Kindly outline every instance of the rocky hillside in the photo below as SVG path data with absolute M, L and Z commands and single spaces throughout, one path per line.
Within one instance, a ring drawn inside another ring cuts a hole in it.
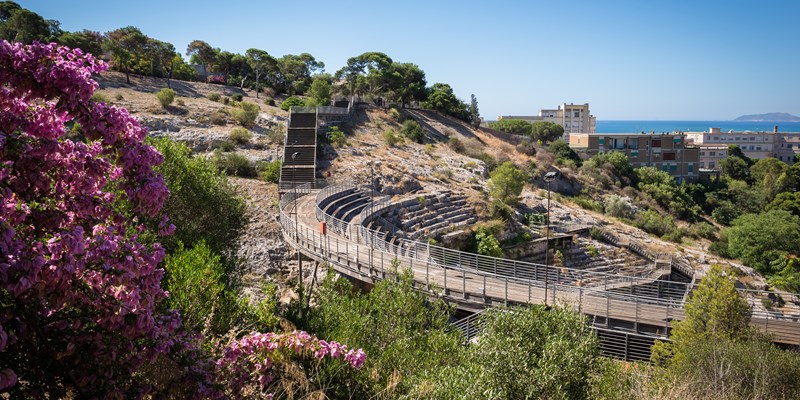
M 341 127 L 346 134 L 344 145 L 324 145 L 319 155 L 318 175 L 335 180 L 347 179 L 367 185 L 372 171 L 382 193 L 398 197 L 411 191 L 434 192 L 445 190 L 464 194 L 482 221 L 489 221 L 488 174 L 487 163 L 510 161 L 535 176 L 542 176 L 545 171 L 555 168 L 552 154 L 534 147 L 535 154 L 503 136 L 486 129 L 474 129 L 465 123 L 432 111 L 416 110 L 395 111 L 376 108 L 358 110 L 354 119 Z M 172 86 L 178 95 L 175 105 L 164 111 L 153 94 L 166 86 L 165 80 L 132 76 L 131 85 L 126 85 L 124 75 L 112 72 L 101 75 L 99 93 L 112 103 L 126 108 L 148 127 L 152 136 L 164 136 L 185 143 L 199 155 L 219 149 L 238 153 L 253 161 L 270 161 L 278 158 L 281 152 L 287 113 L 279 108 L 265 104 L 250 91 L 210 84 L 173 81 Z M 239 258 L 246 271 L 244 281 L 255 295 L 265 281 L 278 281 L 284 301 L 295 295 L 287 284 L 297 277 L 297 265 L 293 252 L 283 240 L 276 220 L 278 196 L 276 185 L 256 179 L 233 178 L 249 204 L 251 221 L 240 239 Z M 701 247 L 681 246 L 661 240 L 606 216 L 576 206 L 571 197 L 558 194 L 578 194 L 587 182 L 582 182 L 565 169 L 563 178 L 553 183 L 551 213 L 554 223 L 601 226 L 618 237 L 635 241 L 654 252 L 683 254 L 701 272 L 716 260 L 705 253 Z M 249 144 L 231 145 L 228 136 L 237 125 L 227 114 L 231 107 L 223 101 L 236 95 L 259 105 L 260 113 Z M 546 204 L 546 185 L 539 179 L 525 186 L 516 218 L 522 222 L 524 212 L 544 212 Z M 416 121 L 425 130 L 422 144 L 401 136 L 402 122 L 409 119 Z M 389 135 L 398 140 L 390 145 Z M 305 279 L 310 281 L 314 278 L 306 273 Z M 369 164 L 377 165 L 371 171 Z

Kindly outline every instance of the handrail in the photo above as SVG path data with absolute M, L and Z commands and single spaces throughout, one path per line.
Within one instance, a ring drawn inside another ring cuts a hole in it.
M 430 244 L 398 239 L 392 243 L 385 241 L 385 232 L 378 232 L 359 225 L 341 224 L 337 229 L 344 231 L 347 236 L 330 235 L 296 223 L 287 211 L 295 200 L 312 193 L 310 185 L 297 186 L 297 196 L 288 191 L 280 200 L 280 222 L 286 239 L 290 244 L 355 275 L 371 279 L 384 279 L 398 271 L 391 269 L 394 260 L 404 267 L 414 271 L 416 282 L 423 280 L 428 291 L 438 288 L 435 293 L 473 303 L 492 304 L 529 303 L 533 301 L 532 293 L 535 288 L 538 294 L 545 288 L 545 275 L 549 292 L 545 302 L 566 301 L 585 313 L 607 319 L 630 319 L 637 327 L 640 322 L 668 326 L 670 321 L 682 319 L 686 289 L 691 285 L 686 283 L 657 281 L 655 287 L 637 287 L 637 291 L 606 288 L 602 285 L 588 286 L 583 283 L 587 278 L 610 279 L 614 274 L 599 273 L 520 262 L 455 251 Z M 797 324 L 800 314 L 782 314 L 753 308 L 753 324 L 773 333 L 781 333 L 794 339 L 799 331 Z M 338 184 L 331 188 L 325 187 L 326 193 L 334 193 L 348 185 Z M 767 291 L 738 290 L 743 294 L 764 295 Z M 643 279 L 627 277 L 631 289 Z M 323 217 L 335 223 L 337 219 L 323 213 Z

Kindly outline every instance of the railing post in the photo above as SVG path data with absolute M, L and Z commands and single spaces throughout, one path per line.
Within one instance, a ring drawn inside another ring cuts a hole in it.
M 465 271 L 462 266 L 462 272 L 461 270 L 462 276 L 462 288 L 463 298 L 466 299 L 468 298 L 466 290 L 466 276 Z
M 445 295 L 448 295 L 447 286 L 447 265 L 443 266 L 444 276 L 444 291 Z
M 507 306 L 508 304 L 508 278 L 506 278 L 505 281 L 505 288 L 504 301 L 504 305 Z
M 487 275 L 483 275 L 483 293 L 484 303 L 486 303 L 487 297 L 486 277 L 486 276 Z

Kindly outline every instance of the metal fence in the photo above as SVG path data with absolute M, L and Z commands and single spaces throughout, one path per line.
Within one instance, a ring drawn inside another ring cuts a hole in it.
M 501 304 L 547 303 L 563 302 L 608 324 L 612 320 L 629 321 L 637 332 L 640 325 L 663 327 L 654 334 L 666 336 L 671 321 L 683 319 L 683 302 L 685 294 L 693 285 L 689 283 L 657 281 L 652 278 L 586 271 L 504 259 L 463 252 L 429 244 L 393 238 L 387 241 L 387 233 L 368 229 L 362 225 L 348 224 L 331 216 L 314 204 L 316 219 L 326 222 L 326 234 L 306 225 L 296 224 L 294 193 L 289 191 L 280 201 L 280 220 L 286 238 L 294 247 L 302 249 L 312 257 L 329 263 L 357 278 L 367 281 L 373 281 L 395 276 L 399 268 L 409 268 L 422 289 L 475 309 Z M 758 309 L 752 298 L 769 295 L 767 291 L 739 291 L 754 303 L 753 324 L 773 334 L 778 342 L 797 343 L 800 339 L 800 314 L 787 315 Z M 349 183 L 328 186 L 321 190 L 314 200 L 320 200 L 355 188 Z M 311 185 L 296 188 L 298 199 L 312 192 Z M 388 204 L 376 209 L 375 213 L 392 205 Z

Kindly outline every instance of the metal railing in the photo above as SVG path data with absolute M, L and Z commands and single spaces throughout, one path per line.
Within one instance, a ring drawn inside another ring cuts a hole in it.
M 383 279 L 396 275 L 398 267 L 412 270 L 416 282 L 422 285 L 421 289 L 477 309 L 499 304 L 554 303 L 558 301 L 569 304 L 586 314 L 608 320 L 630 321 L 637 332 L 640 324 L 659 328 L 658 335 L 666 335 L 671 321 L 683 319 L 683 298 L 691 284 L 677 282 L 653 281 L 647 278 L 627 277 L 629 285 L 623 287 L 615 283 L 619 277 L 609 273 L 593 272 L 522 262 L 467 253 L 429 244 L 399 239 L 386 240 L 386 233 L 368 229 L 361 225 L 350 225 L 325 213 L 314 204 L 316 213 L 326 222 L 328 235 L 316 229 L 295 223 L 287 209 L 294 211 L 292 204 L 295 199 L 293 192 L 288 192 L 280 200 L 280 220 L 286 241 L 321 261 L 325 261 L 352 276 L 368 281 Z M 800 342 L 800 314 L 780 314 L 753 308 L 753 324 L 775 335 L 777 340 L 792 343 Z M 331 194 L 353 188 L 347 183 L 324 188 L 324 193 Z M 766 291 L 739 291 L 750 299 L 765 295 Z M 311 185 L 297 188 L 299 198 L 311 193 Z M 594 279 L 593 286 L 584 282 Z M 641 287 L 650 288 L 642 292 Z

